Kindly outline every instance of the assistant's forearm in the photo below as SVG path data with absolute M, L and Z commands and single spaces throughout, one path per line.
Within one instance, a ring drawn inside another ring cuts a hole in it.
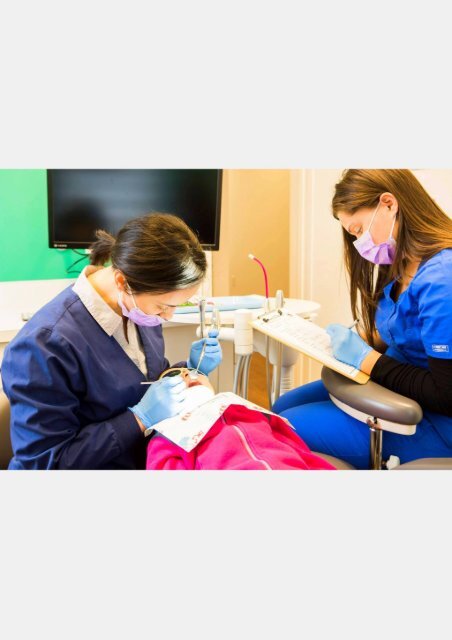
M 371 370 L 371 379 L 379 384 L 400 394 L 416 400 L 424 409 L 452 417 L 452 360 L 444 360 L 436 358 L 428 358 L 429 369 L 426 369 L 409 364 L 405 364 L 385 355 L 381 355 L 375 362 Z

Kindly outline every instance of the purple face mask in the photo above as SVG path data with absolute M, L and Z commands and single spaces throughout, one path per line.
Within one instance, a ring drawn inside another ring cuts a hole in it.
M 146 314 L 141 310 L 137 306 L 133 294 L 131 294 L 133 302 L 135 306 L 130 310 L 127 309 L 124 304 L 122 298 L 122 292 L 118 292 L 118 302 L 122 310 L 123 315 L 128 318 L 137 325 L 142 326 L 151 327 L 160 325 L 165 320 L 158 315 Z
M 353 244 L 363 258 L 377 265 L 385 265 L 393 263 L 396 251 L 396 243 L 392 235 L 395 223 L 395 215 L 388 240 L 380 244 L 375 244 L 370 233 L 370 229 L 380 204 L 379 202 L 373 214 L 368 228 Z

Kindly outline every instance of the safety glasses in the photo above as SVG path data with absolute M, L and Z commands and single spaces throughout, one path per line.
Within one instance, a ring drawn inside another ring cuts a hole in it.
M 165 378 L 168 377 L 174 377 L 178 375 L 180 375 L 186 372 L 197 371 L 195 370 L 197 369 L 193 368 L 183 367 L 185 368 L 175 368 L 168 370 L 160 375 L 159 379 Z

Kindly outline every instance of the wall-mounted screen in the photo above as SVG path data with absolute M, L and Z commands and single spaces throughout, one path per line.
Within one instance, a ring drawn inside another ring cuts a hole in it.
M 114 234 L 131 218 L 155 212 L 173 213 L 183 219 L 198 236 L 204 249 L 218 251 L 220 226 L 222 170 L 210 169 L 143 169 L 122 170 L 86 169 L 80 170 L 52 169 L 47 171 L 49 238 L 49 246 L 53 248 L 88 248 L 95 239 L 95 229 L 103 229 Z

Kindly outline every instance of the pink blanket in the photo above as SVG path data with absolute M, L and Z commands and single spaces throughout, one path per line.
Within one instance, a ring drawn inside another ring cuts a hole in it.
M 194 450 L 187 452 L 162 436 L 158 435 L 153 437 L 148 444 L 146 469 L 152 470 L 287 470 L 291 469 L 310 470 L 329 470 L 336 469 L 331 464 L 311 452 L 309 448 L 282 418 L 252 410 L 240 405 L 230 405 L 216 422 Z

